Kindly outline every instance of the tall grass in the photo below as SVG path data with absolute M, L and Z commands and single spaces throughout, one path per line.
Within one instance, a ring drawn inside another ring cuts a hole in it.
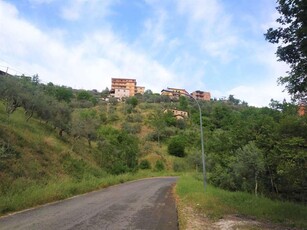
M 225 215 L 236 214 L 244 215 L 256 218 L 262 220 L 266 220 L 292 227 L 307 228 L 307 224 L 306 220 L 307 214 L 307 208 L 306 206 L 288 202 L 274 201 L 264 197 L 257 197 L 254 195 L 242 192 L 231 192 L 216 188 L 212 186 L 208 185 L 205 192 L 201 179 L 197 176 L 190 174 L 188 174 L 179 178 L 176 188 L 177 193 L 184 204 L 194 206 L 198 211 L 206 214 L 209 218 L 216 219 L 221 218 Z

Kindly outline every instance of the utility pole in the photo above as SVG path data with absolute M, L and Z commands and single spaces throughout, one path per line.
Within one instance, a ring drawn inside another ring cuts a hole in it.
M 205 161 L 204 144 L 203 126 L 202 125 L 202 113 L 200 105 L 198 101 L 190 94 L 186 93 L 181 93 L 180 91 L 179 95 L 183 95 L 188 97 L 192 99 L 196 102 L 197 105 L 199 110 L 200 128 L 201 147 L 202 160 L 203 172 L 203 178 L 204 190 L 206 191 L 207 184 L 206 181 L 206 172 Z M 173 93 L 173 91 L 171 90 L 165 90 L 165 91 Z

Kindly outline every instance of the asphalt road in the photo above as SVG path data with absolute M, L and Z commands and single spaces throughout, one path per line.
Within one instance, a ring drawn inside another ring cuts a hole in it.
M 140 180 L 110 187 L 109 188 L 93 192 L 66 200 L 47 205 L 0 218 L 0 229 L 32 229 L 30 230 L 40 229 L 44 230 L 53 229 L 59 230 L 64 229 L 134 229 L 157 229 L 161 230 L 165 229 L 169 230 L 178 229 L 177 222 L 177 216 L 175 202 L 171 192 L 172 186 L 177 180 L 173 176 L 166 178 L 157 178 Z

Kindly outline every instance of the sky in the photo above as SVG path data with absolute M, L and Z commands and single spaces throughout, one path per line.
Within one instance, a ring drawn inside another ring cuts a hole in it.
M 209 91 L 212 97 L 219 99 L 231 95 L 253 106 L 261 107 L 269 105 L 271 99 L 280 101 L 291 98 L 277 83 L 278 78 L 285 75 L 289 67 L 284 63 L 278 62 L 275 54 L 276 46 L 265 41 L 264 34 L 268 28 L 279 26 L 275 21 L 278 17 L 275 0 L 78 0 L 0 0 L 0 70 L 19 75 L 23 74 L 32 76 L 37 73 L 42 83 L 54 82 L 54 84 L 89 90 L 94 89 L 100 91 L 111 87 L 111 78 L 132 78 L 137 80 L 137 84 L 158 93 L 168 87 L 183 88 L 191 93 L 196 90 Z

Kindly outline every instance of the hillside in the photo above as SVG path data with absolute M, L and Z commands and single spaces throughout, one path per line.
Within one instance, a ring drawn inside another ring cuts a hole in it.
M 198 107 L 195 102 L 183 97 L 172 101 L 168 98 L 148 91 L 144 94 L 129 98 L 122 103 L 111 97 L 109 101 L 101 100 L 107 96 L 106 92 L 78 90 L 51 84 L 41 84 L 37 78 L 0 76 L 0 213 L 2 214 L 70 196 L 134 178 L 156 175 L 167 175 L 201 170 L 199 119 Z M 307 116 L 297 116 L 297 105 L 272 101 L 270 108 L 259 108 L 251 107 L 230 95 L 228 100 L 214 100 L 207 102 L 200 102 L 203 124 L 208 184 L 230 191 L 241 191 L 276 199 L 306 203 L 306 178 L 305 171 L 307 152 Z M 188 112 L 188 118 L 177 120 L 169 110 L 176 109 Z

